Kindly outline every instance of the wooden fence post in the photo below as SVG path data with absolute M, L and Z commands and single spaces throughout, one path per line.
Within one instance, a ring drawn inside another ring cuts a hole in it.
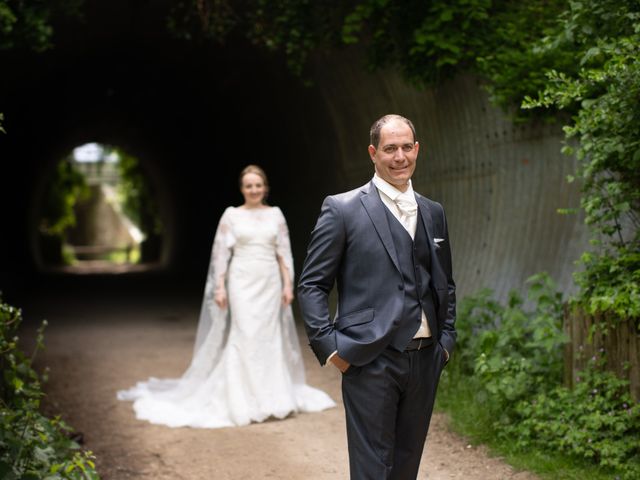
M 636 319 L 620 320 L 611 315 L 598 314 L 594 317 L 588 314 L 579 308 L 571 308 L 565 304 L 564 311 L 563 329 L 569 340 L 565 347 L 564 356 L 564 383 L 569 387 L 573 387 L 577 372 L 585 368 L 589 359 L 601 352 L 605 353 L 607 361 L 606 368 L 621 378 L 630 381 L 630 391 L 635 401 L 640 401 L 640 335 Z

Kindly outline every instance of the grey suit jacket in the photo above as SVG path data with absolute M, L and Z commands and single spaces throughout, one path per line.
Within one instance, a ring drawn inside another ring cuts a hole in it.
M 383 203 L 375 186 L 372 181 L 362 187 L 342 194 L 327 197 L 323 203 L 317 223 L 312 233 L 298 287 L 298 297 L 311 347 L 322 365 L 336 349 L 340 356 L 354 365 L 364 365 L 378 356 L 387 346 L 401 320 L 404 304 L 404 284 Z M 456 307 L 455 286 L 452 276 L 451 255 L 445 214 L 441 204 L 416 194 L 431 251 L 431 290 L 437 314 L 435 319 L 428 319 L 432 334 L 449 353 L 453 352 L 456 337 L 455 326 Z M 338 307 L 334 322 L 330 317 L 328 298 L 335 282 L 337 283 Z

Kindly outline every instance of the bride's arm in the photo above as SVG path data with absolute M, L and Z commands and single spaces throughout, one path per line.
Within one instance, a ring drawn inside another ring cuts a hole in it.
M 231 227 L 229 216 L 230 214 L 230 208 L 228 208 L 221 217 L 215 236 L 212 254 L 212 266 L 213 278 L 210 279 L 213 287 L 213 297 L 216 304 L 222 309 L 227 308 L 228 302 L 226 288 L 226 276 L 229 260 L 232 254 L 232 250 L 235 240 Z
M 227 296 L 226 289 L 224 285 L 225 280 L 223 276 L 222 279 L 216 287 L 214 293 L 214 300 L 218 306 L 222 309 L 226 309 L 227 305 Z
M 284 306 L 290 305 L 294 298 L 292 284 L 292 280 L 289 273 L 289 269 L 285 263 L 284 259 L 279 255 L 277 255 L 278 262 L 280 267 L 280 271 L 282 282 L 282 301 Z
M 278 207 L 276 207 L 278 214 L 278 234 L 276 242 L 276 256 L 279 264 L 283 290 L 282 295 L 282 301 L 285 306 L 291 304 L 294 298 L 293 291 L 293 260 L 291 250 L 288 227 L 284 216 Z

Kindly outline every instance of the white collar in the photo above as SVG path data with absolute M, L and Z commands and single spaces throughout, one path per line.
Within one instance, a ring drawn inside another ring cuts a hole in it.
M 412 186 L 411 180 L 408 181 L 408 187 L 406 191 L 402 192 L 392 185 L 377 175 L 375 172 L 372 180 L 375 186 L 383 193 L 393 201 L 395 202 L 397 198 L 401 195 L 407 200 L 413 203 L 417 203 L 415 199 L 415 195 Z

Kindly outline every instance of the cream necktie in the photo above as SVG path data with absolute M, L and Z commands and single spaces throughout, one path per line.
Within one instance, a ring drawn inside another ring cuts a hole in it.
M 414 216 L 417 212 L 417 204 L 408 200 L 404 194 L 400 194 L 394 201 L 400 213 L 400 220 L 407 230 L 409 229 L 409 218 Z

